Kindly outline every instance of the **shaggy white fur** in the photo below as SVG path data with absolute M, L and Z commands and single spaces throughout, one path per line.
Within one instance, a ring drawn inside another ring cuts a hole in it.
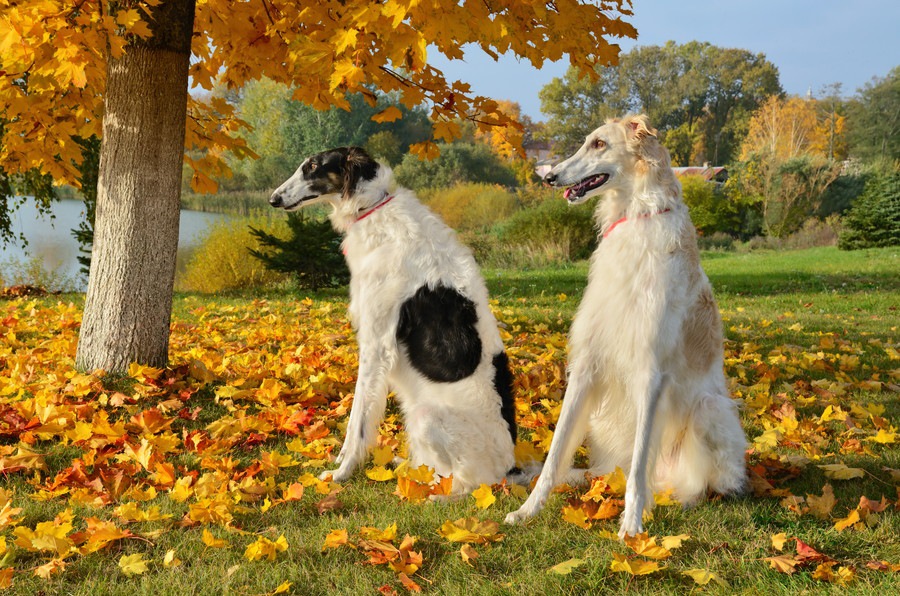
M 590 134 L 577 153 L 554 167 L 546 178 L 551 184 L 570 187 L 564 195 L 575 204 L 603 191 L 607 193 L 594 214 L 604 237 L 591 259 L 588 284 L 570 331 L 568 381 L 560 416 L 542 474 L 526 503 L 506 517 L 506 523 L 517 523 L 538 514 L 554 485 L 584 481 L 585 470 L 570 469 L 575 450 L 587 438 L 591 459 L 590 474 L 606 474 L 619 465 L 627 474 L 625 506 L 620 523 L 620 537 L 643 532 L 642 513 L 654 506 L 651 490 L 674 489 L 675 497 L 686 506 L 705 496 L 708 489 L 725 494 L 742 492 L 746 483 L 744 452 L 746 444 L 735 402 L 728 397 L 724 375 L 721 321 L 708 279 L 701 268 L 694 230 L 667 155 L 643 115 L 610 121 Z
M 325 194 L 312 199 L 301 168 L 272 195 L 293 208 L 291 196 L 303 201 L 303 205 L 325 201 L 333 207 L 330 216 L 334 228 L 345 235 L 342 246 L 351 274 L 349 311 L 359 345 L 359 373 L 345 438 L 335 470 L 322 474 L 342 483 L 364 460 L 376 439 L 390 389 L 394 391 L 403 414 L 411 465 L 431 465 L 439 476 L 453 476 L 453 493 L 464 495 L 480 485 L 500 482 L 514 466 L 514 446 L 508 425 L 501 414 L 501 398 L 495 388 L 493 358 L 505 350 L 488 303 L 488 292 L 471 252 L 458 241 L 454 232 L 417 199 L 411 190 L 396 188 L 390 167 L 379 163 L 373 179 L 359 180 L 349 192 Z M 397 334 L 401 305 L 424 286 L 451 288 L 474 303 L 477 318 L 476 330 L 481 342 L 481 359 L 473 374 L 454 382 L 435 382 L 417 371 Z

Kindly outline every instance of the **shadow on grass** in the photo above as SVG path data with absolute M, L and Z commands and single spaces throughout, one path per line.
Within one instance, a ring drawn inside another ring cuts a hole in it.
M 887 273 L 847 274 L 818 274 L 799 271 L 782 271 L 784 272 L 758 274 L 736 273 L 715 273 L 708 275 L 716 293 L 724 293 L 747 296 L 768 296 L 799 293 L 846 293 L 876 291 L 900 291 L 900 275 Z

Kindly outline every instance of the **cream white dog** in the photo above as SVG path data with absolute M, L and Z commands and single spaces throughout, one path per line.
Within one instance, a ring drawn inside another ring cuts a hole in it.
M 677 499 L 686 506 L 705 496 L 708 490 L 729 495 L 743 491 L 747 482 L 744 455 L 746 440 L 740 424 L 736 404 L 728 396 L 723 370 L 723 337 L 718 310 L 707 278 L 701 268 L 695 234 L 666 150 L 659 142 L 645 115 L 609 121 L 590 134 L 576 154 L 555 166 L 545 179 L 554 186 L 568 186 L 564 195 L 572 205 L 605 192 L 594 214 L 603 237 L 591 260 L 588 283 L 570 331 L 568 385 L 543 472 L 526 503 L 506 517 L 506 523 L 517 523 L 538 513 L 556 484 L 583 482 L 585 470 L 571 470 L 575 450 L 587 436 L 593 474 L 608 473 L 619 465 L 627 474 L 625 506 L 620 522 L 620 536 L 642 533 L 642 514 L 653 506 L 652 489 L 672 488 Z
M 390 391 L 394 391 L 402 411 L 412 465 L 428 464 L 441 476 L 453 476 L 453 494 L 465 494 L 483 484 L 499 483 L 508 473 L 519 473 L 514 467 L 515 426 L 512 381 L 507 356 L 488 302 L 488 293 L 472 253 L 459 242 L 454 232 L 417 200 L 412 191 L 395 187 L 391 169 L 357 147 L 341 147 L 311 156 L 302 163 L 295 174 L 276 190 L 269 201 L 272 206 L 289 210 L 323 202 L 332 206 L 330 218 L 334 228 L 344 235 L 342 246 L 351 274 L 349 311 L 360 349 L 358 378 L 344 443 L 337 458 L 337 469 L 329 473 L 337 483 L 348 479 L 374 445 Z

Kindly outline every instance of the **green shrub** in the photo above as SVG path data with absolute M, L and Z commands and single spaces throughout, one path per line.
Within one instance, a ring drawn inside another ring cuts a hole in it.
M 516 175 L 507 163 L 495 154 L 485 144 L 459 142 L 440 145 L 441 156 L 429 161 L 423 161 L 413 154 L 407 154 L 393 172 L 399 184 L 417 191 L 428 188 L 441 188 L 464 182 L 478 182 L 508 186 L 516 186 Z
M 707 236 L 702 235 L 698 236 L 697 241 L 699 249 L 706 251 L 731 251 L 735 249 L 735 241 L 731 236 L 723 232 L 716 232 Z
M 544 239 L 540 241 L 521 243 L 504 242 L 498 238 L 496 234 L 472 231 L 462 233 L 460 238 L 472 251 L 476 260 L 481 266 L 504 269 L 531 269 L 551 266 L 572 261 L 571 246 L 568 235 L 564 235 L 556 239 Z
M 839 237 L 838 247 L 847 250 L 900 245 L 900 172 L 895 171 L 888 173 L 875 173 L 868 181 L 863 192 L 854 202 L 852 207 L 844 219 L 844 230 Z
M 530 250 L 541 252 L 553 247 L 553 251 L 566 261 L 583 259 L 588 257 L 597 245 L 597 234 L 594 226 L 593 213 L 597 199 L 593 199 L 582 205 L 572 207 L 556 192 L 536 203 L 533 207 L 516 212 L 508 220 L 495 225 L 495 233 L 501 244 L 508 244 L 526 247 Z
M 862 194 L 867 180 L 871 176 L 871 172 L 862 170 L 838 176 L 822 194 L 821 204 L 816 215 L 821 218 L 834 214 L 843 214 L 849 210 L 855 200 Z
M 427 190 L 420 193 L 420 198 L 451 227 L 458 230 L 466 230 L 487 227 L 513 214 L 518 209 L 518 202 L 515 196 L 500 186 L 482 183 L 463 183 L 444 189 Z
M 288 278 L 285 274 L 269 270 L 258 259 L 252 258 L 250 250 L 265 251 L 260 241 L 251 234 L 251 226 L 281 237 L 287 237 L 288 227 L 284 220 L 258 216 L 217 223 L 209 228 L 194 251 L 176 285 L 179 290 L 213 293 L 231 290 L 272 287 L 284 282 Z
M 730 233 L 734 231 L 738 224 L 737 210 L 734 204 L 729 201 L 723 192 L 719 191 L 713 183 L 707 181 L 701 176 L 682 176 L 680 180 L 684 200 L 688 207 L 693 224 L 701 235 L 710 235 L 720 232 Z
M 338 287 L 349 283 L 350 274 L 340 250 L 340 236 L 324 216 L 317 217 L 305 211 L 289 213 L 287 223 L 289 230 L 287 238 L 261 229 L 251 227 L 251 234 L 259 241 L 263 248 L 259 250 L 251 249 L 250 253 L 270 270 L 291 275 L 299 288 L 317 290 L 324 287 Z

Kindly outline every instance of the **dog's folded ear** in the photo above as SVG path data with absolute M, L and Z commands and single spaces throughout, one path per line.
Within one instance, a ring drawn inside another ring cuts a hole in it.
M 624 122 L 627 132 L 629 140 L 633 140 L 640 141 L 648 137 L 657 138 L 657 130 L 650 126 L 648 116 L 641 114 L 629 118 Z
M 638 167 L 643 168 L 648 168 L 664 166 L 668 167 L 669 163 L 668 151 L 658 142 L 657 130 L 650 125 L 648 117 L 643 114 L 626 117 L 622 122 L 626 131 L 626 141 L 630 148 L 639 158 Z
M 343 188 L 342 197 L 347 200 L 355 191 L 360 180 L 370 180 L 375 177 L 378 164 L 365 150 L 359 147 L 349 147 L 345 158 L 343 170 Z

